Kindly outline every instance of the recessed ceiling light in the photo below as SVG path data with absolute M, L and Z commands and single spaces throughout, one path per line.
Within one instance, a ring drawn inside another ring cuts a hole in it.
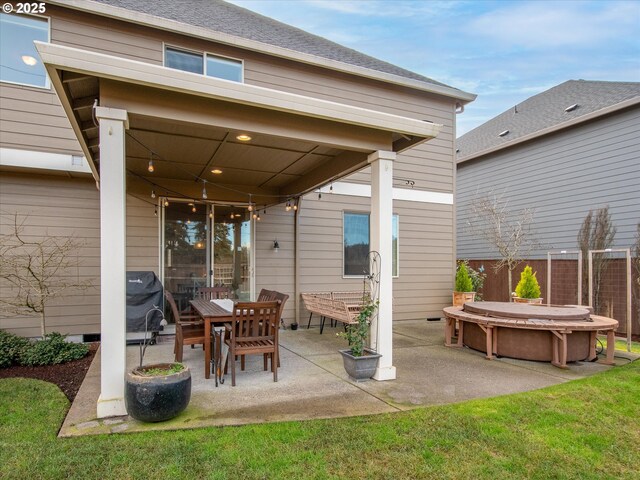
M 222 170 L 218 168 L 215 168 L 211 170 L 212 173 L 218 175 L 222 173 Z
M 237 136 L 236 135 L 237 140 L 242 141 L 249 141 L 253 138 L 252 137 L 246 134 L 241 134 Z
M 35 66 L 37 63 L 37 59 L 32 56 L 28 55 L 23 55 L 21 58 L 24 63 L 29 66 Z

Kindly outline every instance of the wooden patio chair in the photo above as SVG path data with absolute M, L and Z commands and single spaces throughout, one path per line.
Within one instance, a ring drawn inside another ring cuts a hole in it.
M 204 323 L 202 319 L 197 315 L 180 313 L 178 309 L 172 294 L 165 289 L 165 299 L 169 302 L 175 323 L 176 330 L 174 347 L 175 361 L 182 362 L 184 345 L 191 345 L 192 349 L 196 345 L 204 345 L 205 340 Z
M 278 315 L 280 311 L 281 301 L 271 301 L 269 302 L 244 302 L 236 304 L 233 311 L 233 319 L 231 325 L 226 325 L 226 335 L 225 342 L 229 348 L 229 354 L 228 358 L 231 363 L 232 386 L 236 386 L 235 377 L 235 365 L 237 356 L 241 356 L 242 366 L 244 368 L 244 355 L 260 354 L 264 355 L 264 370 L 267 371 L 267 358 L 271 357 L 271 368 L 275 382 L 277 382 L 278 357 L 279 353 L 278 344 Z
M 207 300 L 228 299 L 232 297 L 232 292 L 230 288 L 226 286 L 220 286 L 216 287 L 201 287 L 196 290 L 195 294 L 195 298 L 203 298 Z

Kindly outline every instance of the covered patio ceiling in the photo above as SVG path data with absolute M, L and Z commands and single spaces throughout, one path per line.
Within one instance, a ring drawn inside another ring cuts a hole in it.
M 441 126 L 433 123 L 223 80 L 63 46 L 39 43 L 37 47 L 97 181 L 100 177 L 99 129 L 94 114 L 94 106 L 101 106 L 126 110 L 129 117 L 125 143 L 128 193 L 147 196 L 153 188 L 159 196 L 201 199 L 204 184 L 210 201 L 247 202 L 249 193 L 257 205 L 273 205 L 303 194 L 367 166 L 367 156 L 378 150 L 398 152 L 436 136 Z M 251 136 L 249 141 L 238 140 L 240 134 Z M 155 168 L 152 174 L 147 170 L 151 159 Z M 214 169 L 223 171 L 219 174 L 211 173 Z

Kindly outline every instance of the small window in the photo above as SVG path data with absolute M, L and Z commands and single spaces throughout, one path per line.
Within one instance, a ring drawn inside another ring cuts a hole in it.
M 203 56 L 202 54 L 185 51 L 167 47 L 165 51 L 165 66 L 168 67 L 184 71 L 200 74 L 204 74 Z
M 35 48 L 34 41 L 49 42 L 49 20 L 21 15 L 12 15 L 0 13 L 0 81 L 40 87 L 48 87 L 48 81 L 45 69 Z
M 242 61 L 230 59 L 207 54 L 206 75 L 208 76 L 239 82 L 243 81 L 242 76 L 243 74 Z
M 345 212 L 343 218 L 343 272 L 344 276 L 360 276 L 367 275 L 369 267 L 367 260 L 367 256 L 370 250 L 370 215 L 366 213 L 359 213 Z M 399 251 L 398 244 L 399 220 L 398 215 L 393 215 L 392 222 L 392 276 L 397 277 L 399 272 L 398 263 L 398 257 Z

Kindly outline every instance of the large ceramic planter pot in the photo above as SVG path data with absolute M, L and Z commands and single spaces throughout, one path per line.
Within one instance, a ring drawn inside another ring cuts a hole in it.
M 365 347 L 363 356 L 355 357 L 351 354 L 351 350 L 339 350 L 343 358 L 344 367 L 350 378 L 358 382 L 361 381 L 365 381 L 373 376 L 376 371 L 378 360 L 382 355 Z
M 191 390 L 191 377 L 190 370 L 185 365 L 182 371 L 168 375 L 148 376 L 143 373 L 152 368 L 169 369 L 174 364 L 156 364 L 141 367 L 127 373 L 125 389 L 125 403 L 128 414 L 135 419 L 145 422 L 159 422 L 171 419 L 183 411 L 187 406 L 190 400 Z
M 538 298 L 532 299 L 517 297 L 513 297 L 513 301 L 516 303 L 525 303 L 529 304 L 542 305 L 543 299 L 544 298 Z
M 453 291 L 453 306 L 462 306 L 468 302 L 473 302 L 475 299 L 476 292 L 461 292 Z

